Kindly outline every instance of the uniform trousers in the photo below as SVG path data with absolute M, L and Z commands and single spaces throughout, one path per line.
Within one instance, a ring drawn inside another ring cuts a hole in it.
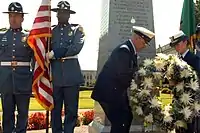
M 9 93 L 11 94 L 2 94 L 1 98 L 2 102 L 3 116 L 3 133 L 14 133 L 12 132 L 19 133 L 26 133 L 27 126 L 28 120 L 29 105 L 30 99 L 30 95 L 28 94 L 13 94 Z M 17 106 L 17 113 L 18 111 L 16 125 L 15 127 L 15 110 Z
M 128 97 L 124 104 L 108 103 L 100 102 L 100 104 L 104 111 L 107 117 L 111 124 L 111 129 L 110 133 L 129 133 L 130 128 L 133 117 L 131 109 L 130 105 L 129 107 Z
M 72 86 L 70 87 L 53 87 L 53 91 L 54 107 L 51 114 L 52 114 L 52 132 L 55 133 L 63 133 L 64 130 L 64 133 L 74 133 L 74 129 L 76 125 L 78 109 L 79 90 L 79 86 Z M 65 115 L 64 122 L 64 128 L 63 130 L 61 115 L 62 115 L 62 111 L 63 103 L 64 101 L 64 117 Z

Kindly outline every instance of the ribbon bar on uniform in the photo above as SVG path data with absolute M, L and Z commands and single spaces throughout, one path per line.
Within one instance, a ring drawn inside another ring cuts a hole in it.
M 13 66 L 11 67 L 20 66 L 30 66 L 30 62 L 20 62 L 16 61 L 13 61 L 9 62 L 0 62 L 0 66 Z

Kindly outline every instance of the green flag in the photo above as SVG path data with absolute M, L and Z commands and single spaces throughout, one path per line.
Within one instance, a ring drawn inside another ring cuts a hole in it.
M 196 34 L 196 27 L 195 12 L 195 4 L 193 0 L 184 0 L 182 11 L 181 20 L 180 28 L 190 39 L 190 47 L 193 51 L 194 49 L 194 40 L 196 37 L 195 32 Z

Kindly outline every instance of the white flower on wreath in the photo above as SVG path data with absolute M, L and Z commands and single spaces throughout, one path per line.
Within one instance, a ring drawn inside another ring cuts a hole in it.
M 166 105 L 164 108 L 164 112 L 162 113 L 166 114 L 169 113 L 170 109 L 171 111 L 172 106 L 170 106 L 170 104 Z
M 154 72 L 153 74 L 155 79 L 161 79 L 162 77 L 162 73 L 158 72 Z
M 141 107 L 137 106 L 136 109 L 136 113 L 139 115 L 143 115 L 143 111 Z
M 184 119 L 187 120 L 189 119 L 192 114 L 192 109 L 191 111 L 190 107 L 186 107 L 184 108 L 179 112 L 182 113 L 184 115 Z
M 191 88 L 195 91 L 197 91 L 199 88 L 199 84 L 197 80 L 194 81 L 191 79 L 189 84 L 186 86 Z
M 165 61 L 161 60 L 156 60 L 155 59 L 154 64 L 156 68 L 156 70 L 160 71 L 163 70 L 164 70 L 166 64 Z
M 163 121 L 166 123 L 170 123 L 174 120 L 173 119 L 169 113 L 165 115 Z
M 141 76 L 145 76 L 146 74 L 146 70 L 144 68 L 140 68 L 138 71 L 138 72 Z
M 179 120 L 175 122 L 176 127 L 180 128 L 183 127 L 183 128 L 187 126 L 186 123 L 180 120 Z
M 145 88 L 152 88 L 153 87 L 152 78 L 144 78 L 144 80 L 142 84 L 144 87 Z
M 144 118 L 146 122 L 151 123 L 153 123 L 153 115 L 151 113 L 147 116 L 144 117 L 146 118 Z
M 181 65 L 182 63 L 182 62 L 177 55 L 173 55 L 172 63 L 174 63 L 178 65 Z
M 140 91 L 138 95 L 140 97 L 145 96 L 149 96 L 150 94 L 150 90 L 144 89 Z
M 165 59 L 163 60 L 168 60 L 169 58 L 169 56 L 165 54 L 161 53 L 158 53 L 156 58 Z
M 188 78 L 191 74 L 191 72 L 189 70 L 185 69 L 184 68 L 181 72 L 181 78 Z
M 159 101 L 158 100 L 155 96 L 154 98 L 149 101 L 151 104 L 150 108 L 151 107 L 152 108 L 156 108 L 160 107 L 162 103 Z
M 168 112 L 170 111 L 172 107 L 171 108 L 170 104 L 169 104 L 164 107 L 164 111 L 162 112 L 164 115 L 164 119 L 162 120 L 166 123 L 168 123 L 172 122 L 173 118 L 172 118 L 170 113 Z
M 180 97 L 180 101 L 186 105 L 191 104 L 191 101 L 192 103 L 194 99 L 193 99 L 191 94 L 189 93 L 183 93 Z
M 174 72 L 173 65 L 171 65 L 168 67 L 167 74 L 168 76 L 173 74 Z
M 184 82 L 182 82 L 176 85 L 176 91 L 178 92 L 184 89 Z
M 200 104 L 197 102 L 194 103 L 194 108 L 197 113 L 199 113 L 200 109 Z
M 130 100 L 135 103 L 138 103 L 138 100 L 132 96 L 130 96 Z
M 153 60 L 151 59 L 145 59 L 144 61 L 144 65 L 143 63 L 144 67 L 145 67 L 149 66 L 153 64 Z
M 135 82 L 135 80 L 132 80 L 130 90 L 132 90 L 132 91 L 137 89 L 138 86 L 137 85 Z
M 164 109 L 164 110 L 169 111 L 171 111 L 169 110 L 173 107 L 169 105 L 171 104 L 169 104 L 165 106 Z

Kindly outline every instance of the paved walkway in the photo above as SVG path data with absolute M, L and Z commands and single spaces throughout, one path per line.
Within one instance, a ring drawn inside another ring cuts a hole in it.
M 88 133 L 88 126 L 82 126 L 80 127 L 76 127 L 74 133 Z M 36 130 L 34 131 L 29 131 L 26 133 L 46 133 L 46 130 Z M 49 133 L 52 133 L 51 130 L 52 129 L 49 129 Z

